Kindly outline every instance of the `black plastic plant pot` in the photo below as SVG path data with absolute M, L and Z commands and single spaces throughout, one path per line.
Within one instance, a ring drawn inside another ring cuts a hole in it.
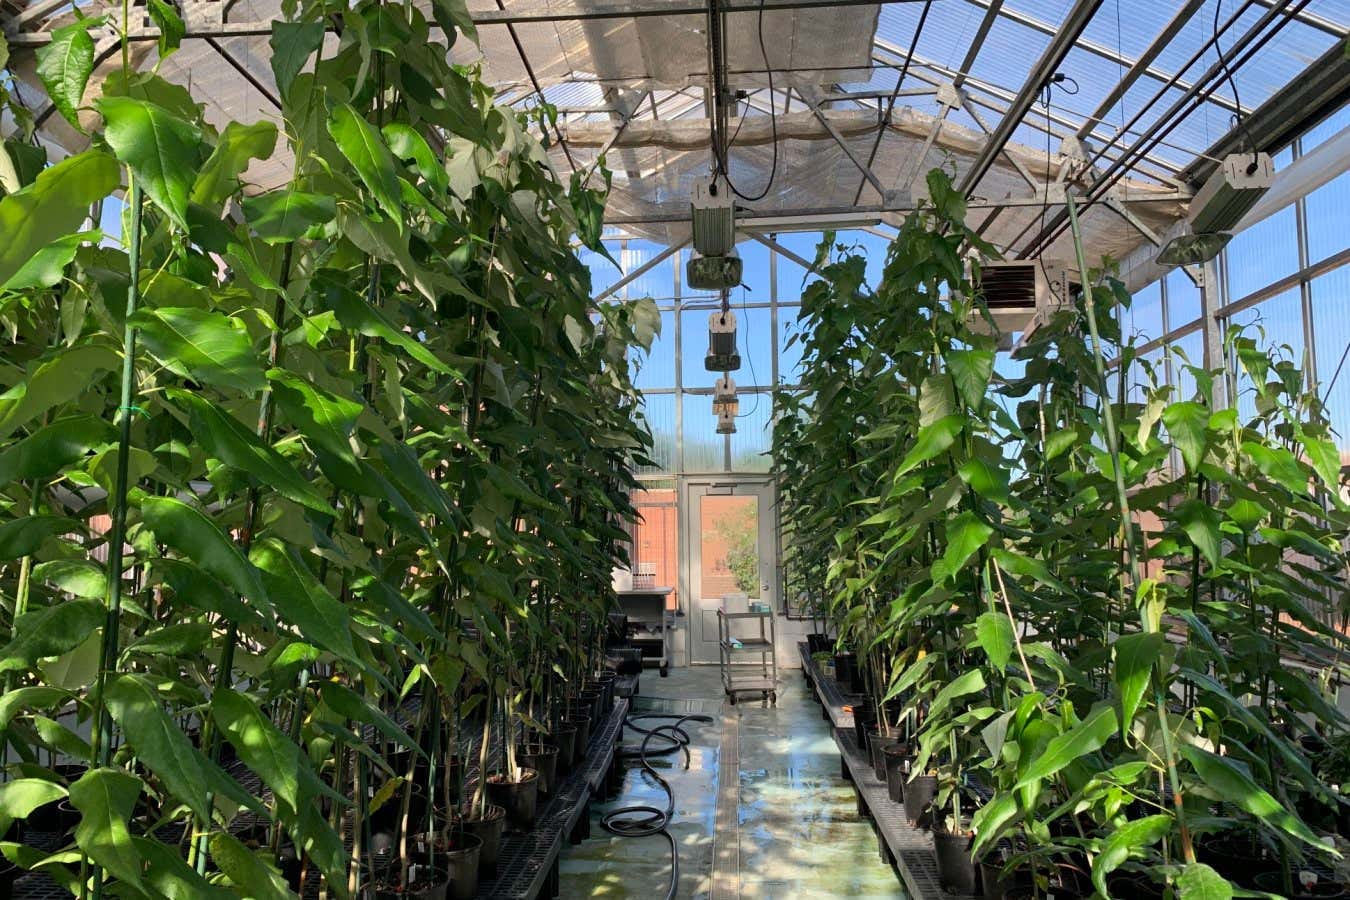
M 974 837 L 974 832 L 950 832 L 943 829 L 935 829 L 933 835 L 935 852 L 940 881 L 947 891 L 963 895 L 975 894 L 978 886 L 978 870 L 971 853 L 971 847 Z
M 570 715 L 566 720 L 567 724 L 575 729 L 574 749 L 572 758 L 573 764 L 580 764 L 585 758 L 587 753 L 591 729 L 591 720 L 589 716 L 583 714 Z
M 465 834 L 477 838 L 481 845 L 479 856 L 479 868 L 481 873 L 491 876 L 495 874 L 506 820 L 505 810 L 499 806 L 489 804 L 482 818 L 469 817 L 472 810 L 466 810 L 466 817 L 458 822 Z
M 368 894 L 369 900 L 446 900 L 449 876 L 441 866 L 413 865 L 409 872 L 409 885 L 389 885 L 387 877 L 376 883 Z
M 1255 876 L 1254 880 L 1256 889 L 1287 898 L 1291 900 L 1343 900 L 1350 897 L 1350 887 L 1343 883 L 1336 881 L 1332 872 L 1320 866 L 1302 866 L 1294 864 L 1291 871 L 1292 888 L 1285 890 L 1282 871 L 1278 870 L 1263 872 Z M 1302 880 L 1303 875 L 1312 876 L 1307 880 Z
M 887 785 L 889 799 L 895 803 L 903 803 L 905 780 L 908 776 L 913 757 L 908 744 L 893 743 L 885 745 L 882 749 L 885 767 L 885 780 Z
M 868 752 L 869 748 L 867 733 L 869 727 L 875 724 L 876 719 L 871 710 L 859 705 L 853 709 L 854 725 L 854 735 L 855 743 L 863 752 Z
M 880 726 L 875 730 L 868 730 L 868 750 L 874 773 L 878 781 L 886 781 L 885 759 L 883 748 L 893 742 L 893 737 L 887 732 L 880 730 Z
M 541 794 L 552 794 L 556 781 L 556 773 L 560 750 L 556 745 L 549 743 L 535 742 L 517 747 L 517 758 L 521 765 L 536 770 L 539 775 L 539 785 L 538 789 Z
M 1138 900 L 1163 900 L 1165 895 L 1162 887 L 1141 873 L 1133 872 L 1117 872 L 1107 879 L 1108 894 L 1112 897 L 1121 897 L 1138 898 Z
M 570 772 L 573 766 L 577 734 L 577 730 L 573 725 L 560 724 L 553 729 L 550 738 L 551 742 L 558 747 L 556 762 L 557 773 L 565 773 Z
M 1221 875 L 1239 887 L 1255 889 L 1257 876 L 1263 873 L 1279 870 L 1278 861 L 1272 857 L 1268 848 L 1250 832 L 1230 832 L 1209 837 L 1197 842 L 1196 851 L 1198 860 L 1211 866 Z
M 596 689 L 588 688 L 579 692 L 579 698 L 583 704 L 588 704 L 584 709 L 588 712 L 594 722 L 598 722 L 602 719 L 604 712 L 602 708 L 603 691 Z
M 533 827 L 536 816 L 539 781 L 538 771 L 527 768 L 521 768 L 519 781 L 511 781 L 506 773 L 497 772 L 489 775 L 486 781 L 486 789 L 489 801 L 505 809 L 507 822 L 510 827 L 523 831 L 528 831 Z
M 906 817 L 912 826 L 927 827 L 931 805 L 937 791 L 937 776 L 921 775 L 912 778 L 906 783 L 904 791 L 904 802 Z
M 436 854 L 436 863 L 444 867 L 448 875 L 448 885 L 446 896 L 449 900 L 472 900 L 477 895 L 481 854 L 483 843 L 481 839 L 471 834 L 460 834 L 456 846 Z
M 856 655 L 852 652 L 834 653 L 835 679 L 842 688 L 851 686 L 856 668 Z
M 829 651 L 833 642 L 827 635 L 820 633 L 812 633 L 807 635 L 808 651 L 813 655 L 820 653 Z

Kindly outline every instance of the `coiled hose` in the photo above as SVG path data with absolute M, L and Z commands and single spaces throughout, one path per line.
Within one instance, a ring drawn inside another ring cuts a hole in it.
M 644 735 L 640 747 L 621 747 L 618 752 L 619 758 L 640 758 L 642 767 L 664 791 L 668 799 L 664 810 L 652 806 L 636 805 L 617 808 L 603 815 L 599 823 L 607 832 L 624 837 L 642 837 L 660 834 L 666 838 L 670 846 L 672 869 L 671 878 L 666 900 L 674 900 L 679 882 L 678 848 L 675 839 L 666 829 L 674 815 L 674 797 L 671 785 L 649 764 L 648 757 L 684 751 L 686 770 L 691 766 L 691 755 L 689 751 L 690 735 L 681 727 L 688 722 L 711 723 L 715 720 L 711 716 L 696 714 L 639 713 L 630 715 L 625 719 L 625 726 Z M 657 725 L 649 729 L 636 724 L 641 719 L 670 719 L 676 721 Z M 666 742 L 665 746 L 649 747 L 653 739 Z

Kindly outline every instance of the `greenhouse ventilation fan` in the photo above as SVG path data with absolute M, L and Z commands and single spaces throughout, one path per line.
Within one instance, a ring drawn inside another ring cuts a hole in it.
M 742 281 L 743 263 L 735 251 L 735 223 L 734 196 L 724 180 L 715 175 L 696 183 L 691 200 L 692 240 L 694 251 L 687 264 L 686 276 L 689 286 L 698 290 L 722 290 L 736 287 Z

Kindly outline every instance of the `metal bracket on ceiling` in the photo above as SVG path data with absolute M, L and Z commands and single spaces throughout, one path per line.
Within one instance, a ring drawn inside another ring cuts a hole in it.
M 950 80 L 938 84 L 936 91 L 936 99 L 938 104 L 944 108 L 942 115 L 963 107 L 967 101 L 967 93 Z

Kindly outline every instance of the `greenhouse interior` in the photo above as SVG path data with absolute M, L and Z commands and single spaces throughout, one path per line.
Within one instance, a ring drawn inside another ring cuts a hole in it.
M 1350 0 L 0 0 L 0 900 L 707 898 L 981 900 L 1350 898 Z

